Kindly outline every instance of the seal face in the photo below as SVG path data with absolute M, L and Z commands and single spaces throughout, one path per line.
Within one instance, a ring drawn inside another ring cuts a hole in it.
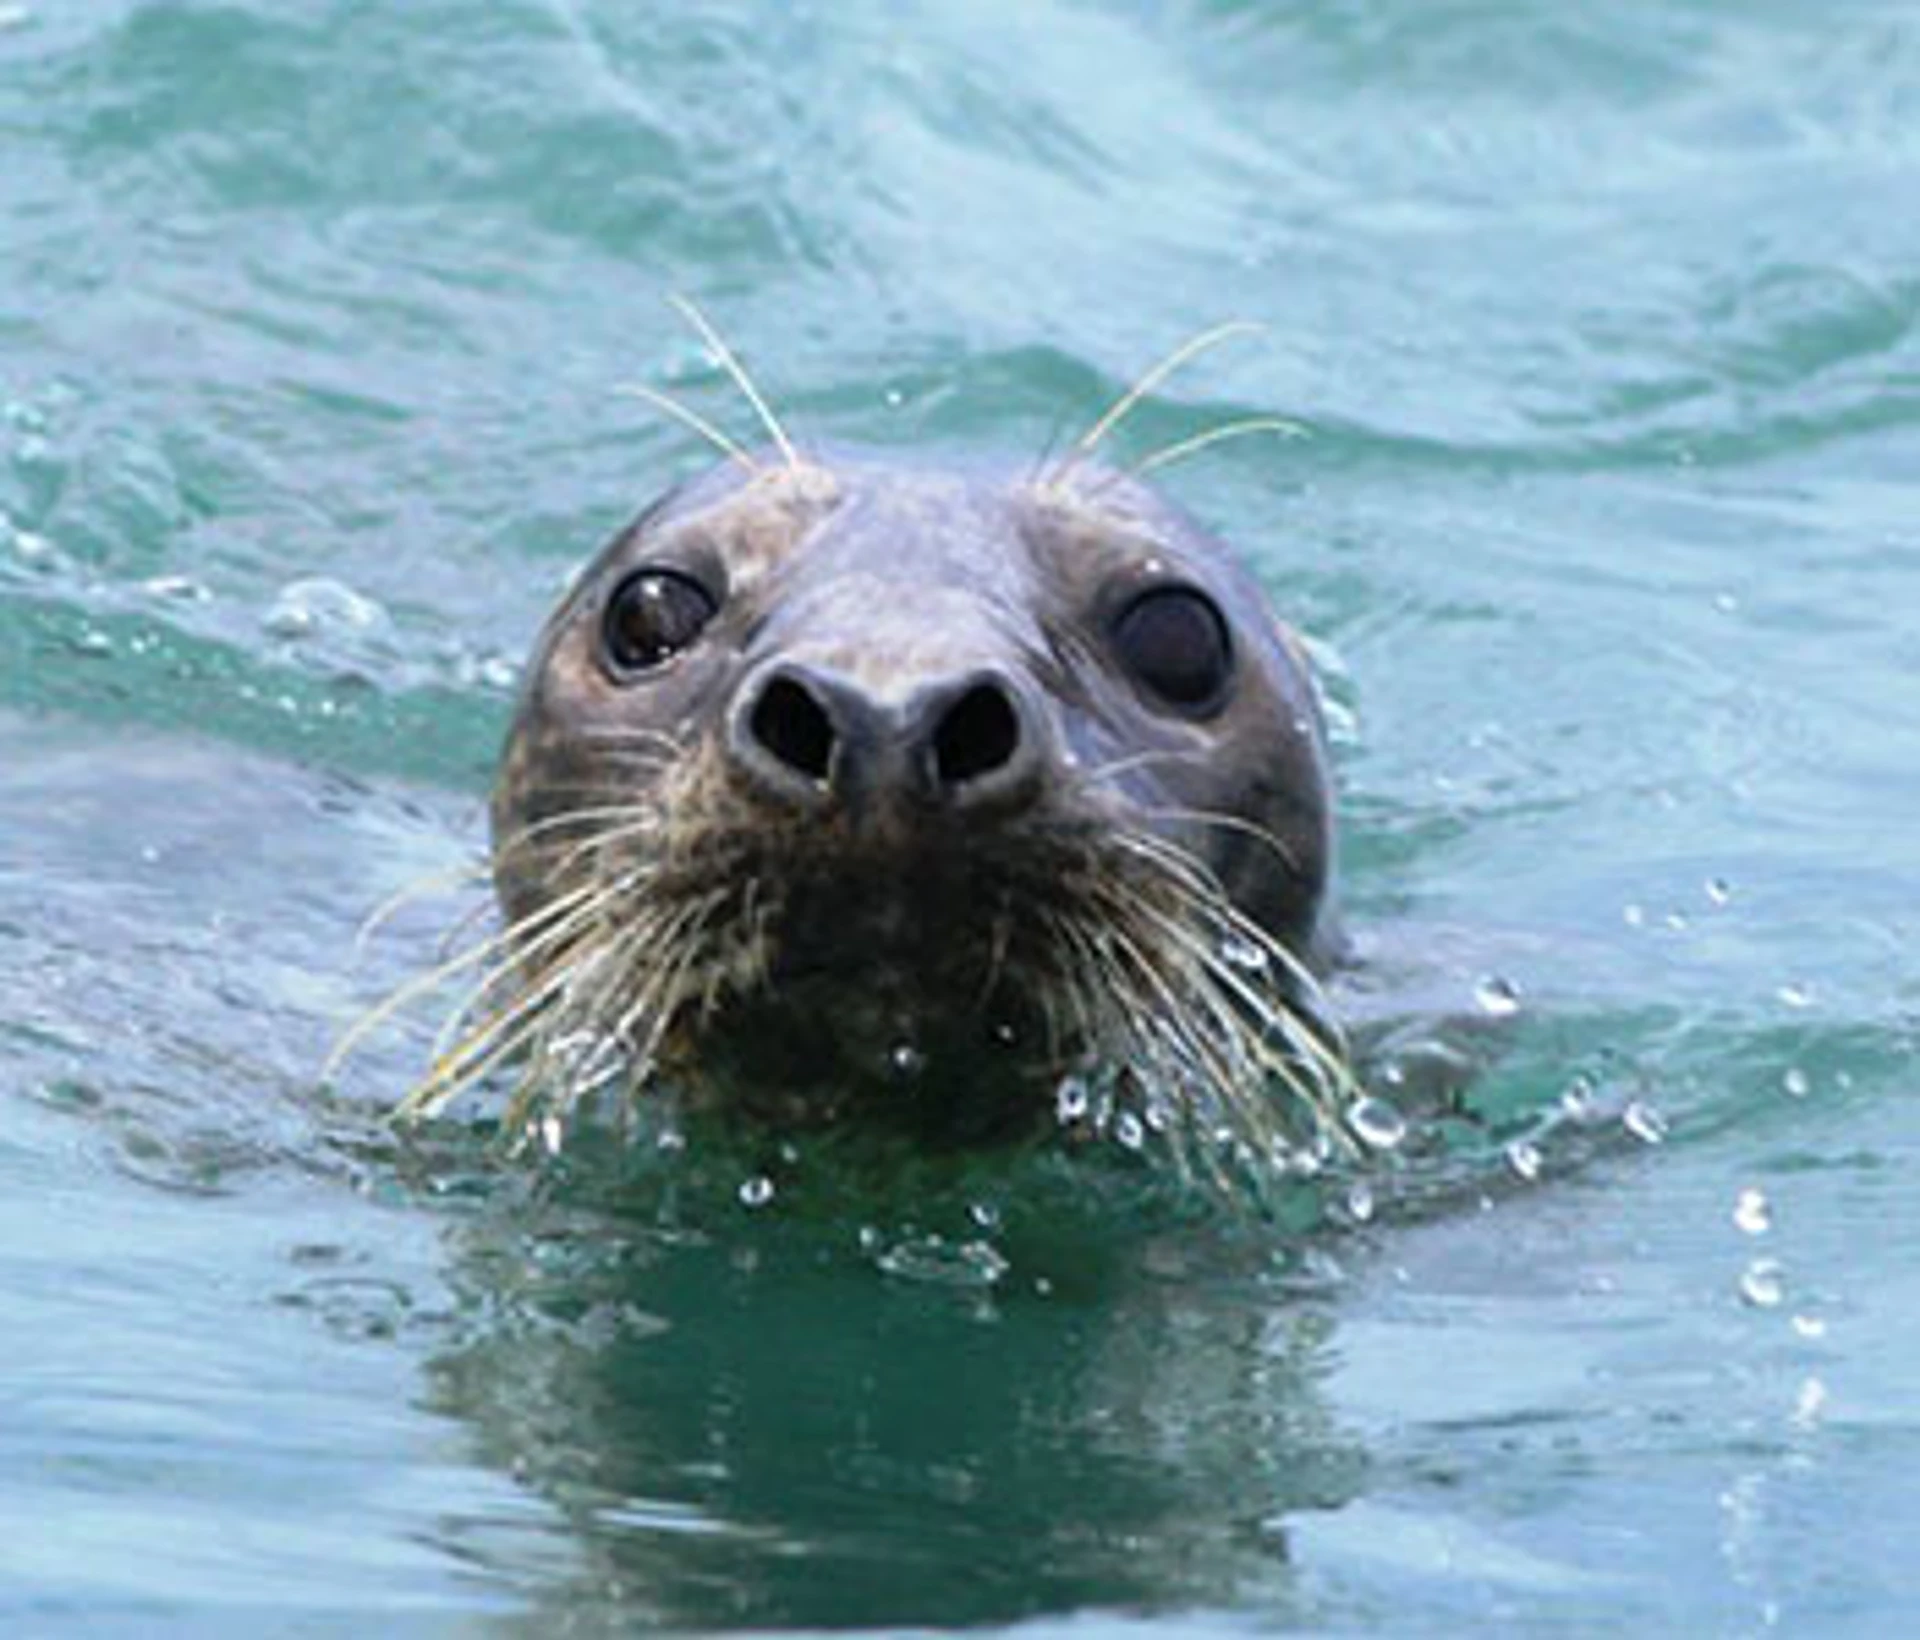
M 1333 828 L 1325 749 L 1311 682 L 1298 650 L 1253 581 L 1211 536 L 1144 484 L 1086 462 L 1047 474 L 927 469 L 854 453 L 719 471 L 654 503 L 599 554 L 546 625 L 534 655 L 493 798 L 494 868 L 514 971 L 486 1048 L 531 1047 L 530 1087 L 563 1105 L 617 1068 L 786 1125 L 873 1120 L 956 1142 L 1006 1137 L 1052 1115 L 1059 1078 L 1078 1067 L 1120 1067 L 1179 1117 L 1265 1136 L 1273 1076 L 1312 1093 L 1334 1061 L 1304 999 L 1324 942 Z

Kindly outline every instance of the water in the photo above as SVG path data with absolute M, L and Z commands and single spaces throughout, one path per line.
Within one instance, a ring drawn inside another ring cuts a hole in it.
M 0 10 L 0 664 L 0 1615 L 10 1632 L 625 1632 L 629 1627 L 1050 1621 L 1081 1628 L 1893 1632 L 1915 1609 L 1916 1036 L 1920 1034 L 1920 511 L 1919 39 L 1905 7 L 1386 5 L 345 6 L 29 0 Z M 1170 384 L 1126 429 L 1134 457 L 1237 415 L 1284 416 L 1303 436 L 1222 445 L 1168 474 L 1183 500 L 1232 531 L 1325 658 L 1341 745 L 1348 909 L 1373 953 L 1351 1005 L 1397 1018 L 1410 1065 L 1447 1054 L 1420 1022 L 1494 1013 L 1505 1047 L 1470 1088 L 1486 1167 L 1423 1196 L 1415 1117 L 1329 1235 L 1246 1234 L 1143 1191 L 1138 1159 L 997 1170 L 941 1190 L 823 1183 L 813 1156 L 735 1155 L 670 1132 L 644 1191 L 502 1166 L 477 1135 L 397 1141 L 376 1117 L 419 1064 L 411 1041 L 376 1044 L 324 1098 L 314 1072 L 344 1022 L 431 954 L 434 911 L 409 912 L 355 955 L 360 920 L 395 889 L 470 859 L 517 660 L 570 565 L 699 450 L 616 387 L 652 381 L 746 433 L 751 424 L 663 298 L 699 296 L 808 434 L 949 450 L 1041 448 L 1192 332 L 1240 316 L 1266 327 Z

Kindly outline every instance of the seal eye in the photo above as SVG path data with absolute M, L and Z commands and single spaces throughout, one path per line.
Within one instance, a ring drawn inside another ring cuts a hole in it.
M 635 673 L 654 669 L 692 644 L 717 612 L 717 601 L 701 582 L 679 571 L 646 567 L 630 574 L 616 586 L 606 605 L 603 621 L 603 640 L 608 658 L 619 673 Z
M 1214 601 L 1196 588 L 1163 585 L 1141 592 L 1120 612 L 1111 629 L 1116 651 L 1136 680 L 1173 707 L 1200 712 L 1215 703 L 1229 680 L 1233 654 L 1227 624 Z

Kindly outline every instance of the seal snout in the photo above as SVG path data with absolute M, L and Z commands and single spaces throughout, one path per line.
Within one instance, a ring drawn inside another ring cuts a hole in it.
M 732 765 L 753 791 L 766 797 L 823 808 L 915 809 L 957 815 L 1012 811 L 1028 805 L 1039 789 L 1045 765 L 1044 742 L 1035 708 L 1017 679 L 994 667 L 982 667 L 925 681 L 897 702 L 882 699 L 843 673 L 795 661 L 774 662 L 748 679 L 732 712 L 728 741 Z

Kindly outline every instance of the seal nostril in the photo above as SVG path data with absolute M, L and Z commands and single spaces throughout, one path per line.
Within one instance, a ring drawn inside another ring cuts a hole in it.
M 949 708 L 937 726 L 933 741 L 934 768 L 941 787 L 951 788 L 973 781 L 1003 768 L 1013 761 L 1021 740 L 1020 720 L 1003 687 L 993 684 L 981 684 L 967 690 Z
M 768 682 L 753 707 L 748 724 L 754 739 L 783 764 L 812 780 L 826 781 L 837 737 L 831 720 L 821 703 L 804 687 L 790 678 L 780 677 Z

